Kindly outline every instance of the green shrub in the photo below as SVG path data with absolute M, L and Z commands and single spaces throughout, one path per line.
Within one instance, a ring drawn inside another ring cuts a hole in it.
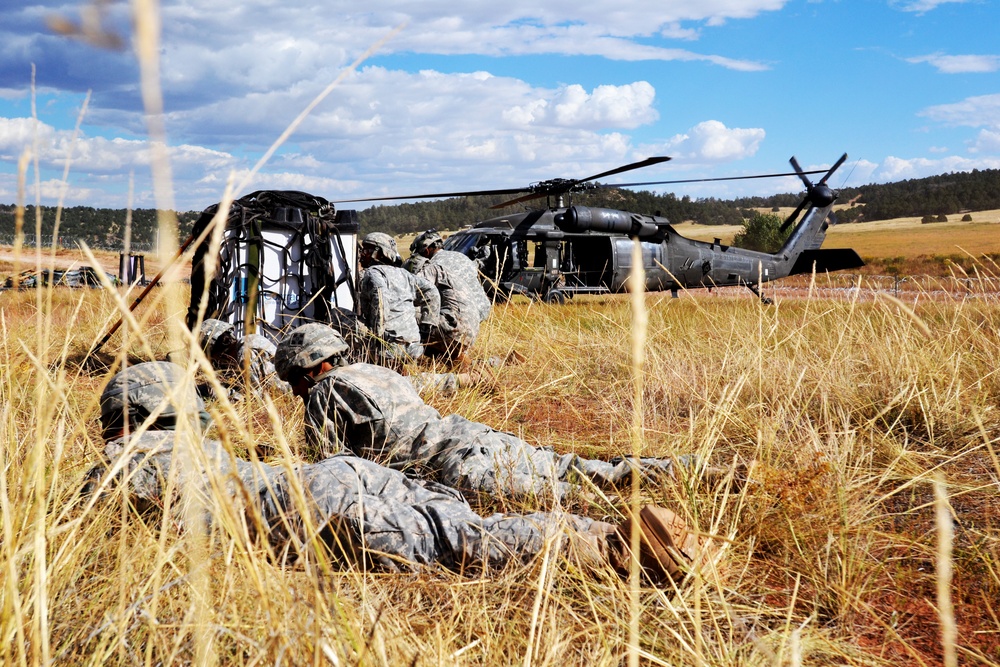
M 734 236 L 732 246 L 769 253 L 777 252 L 788 238 L 793 227 L 789 226 L 785 231 L 781 231 L 783 220 L 778 216 L 771 213 L 755 213 L 748 219 L 744 220 L 743 229 Z

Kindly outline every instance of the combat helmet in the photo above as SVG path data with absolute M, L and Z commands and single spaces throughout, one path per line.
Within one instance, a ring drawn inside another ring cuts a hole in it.
M 364 248 L 368 248 L 380 251 L 383 259 L 392 263 L 401 261 L 397 246 L 395 239 L 387 234 L 380 232 L 373 232 L 368 234 L 361 240 L 360 245 Z
M 443 246 L 444 240 L 440 233 L 435 229 L 429 229 L 416 236 L 410 246 L 410 251 L 423 255 L 423 251 L 429 248 Z
M 326 325 L 318 323 L 308 323 L 296 328 L 278 343 L 274 359 L 275 370 L 280 379 L 287 382 L 292 382 L 298 374 L 315 366 L 332 357 L 338 357 L 349 351 L 349 346 L 338 332 Z
M 205 350 L 210 352 L 217 342 L 221 342 L 230 345 L 236 343 L 235 332 L 235 327 L 231 324 L 220 320 L 211 318 L 205 320 L 202 324 L 199 331 L 202 346 Z
M 128 425 L 137 428 L 152 415 L 158 413 L 149 428 L 161 430 L 171 430 L 177 427 L 178 417 L 186 414 L 193 418 L 198 415 L 203 426 L 207 424 L 208 416 L 204 409 L 204 404 L 191 385 L 184 387 L 185 373 L 184 368 L 169 362 L 146 362 L 129 367 L 115 375 L 104 388 L 100 400 L 102 429 L 106 437 Z

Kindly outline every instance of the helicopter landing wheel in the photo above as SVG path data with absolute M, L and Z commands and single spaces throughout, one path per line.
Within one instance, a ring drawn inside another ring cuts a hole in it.
M 554 289 L 549 291 L 544 295 L 543 300 L 546 303 L 557 305 L 563 305 L 566 303 L 567 297 L 566 293 L 558 289 Z

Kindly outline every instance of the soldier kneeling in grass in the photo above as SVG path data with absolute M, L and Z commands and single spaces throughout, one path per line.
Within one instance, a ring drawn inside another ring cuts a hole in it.
M 128 368 L 112 378 L 101 395 L 101 421 L 105 443 L 105 461 L 88 475 L 87 493 L 103 493 L 120 484 L 137 507 L 164 507 L 166 488 L 193 487 L 206 508 L 203 519 L 210 524 L 219 516 L 233 516 L 234 506 L 247 514 L 247 525 L 258 528 L 280 558 L 310 550 L 333 563 L 393 571 L 417 571 L 438 565 L 462 573 L 500 568 L 512 561 L 526 561 L 542 552 L 548 539 L 562 533 L 564 548 L 570 548 L 592 568 L 610 566 L 623 575 L 629 568 L 632 530 L 640 534 L 639 562 L 654 584 L 680 579 L 701 550 L 698 539 L 678 516 L 666 509 L 649 504 L 619 526 L 564 512 L 478 516 L 458 493 L 437 484 L 407 478 L 403 473 L 351 455 L 338 455 L 308 465 L 271 465 L 239 459 L 217 442 L 200 435 L 208 417 L 185 369 L 169 362 L 149 362 Z

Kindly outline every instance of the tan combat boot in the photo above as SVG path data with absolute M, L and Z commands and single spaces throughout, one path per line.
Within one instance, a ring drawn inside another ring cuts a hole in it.
M 617 533 L 609 539 L 609 555 L 612 564 L 620 574 L 625 575 L 629 572 L 631 533 L 633 525 L 638 524 L 640 536 L 639 565 L 653 584 L 664 584 L 671 580 L 679 582 L 694 565 L 705 545 L 689 528 L 684 519 L 668 509 L 654 505 L 644 505 L 634 517 L 627 518 L 618 528 Z

